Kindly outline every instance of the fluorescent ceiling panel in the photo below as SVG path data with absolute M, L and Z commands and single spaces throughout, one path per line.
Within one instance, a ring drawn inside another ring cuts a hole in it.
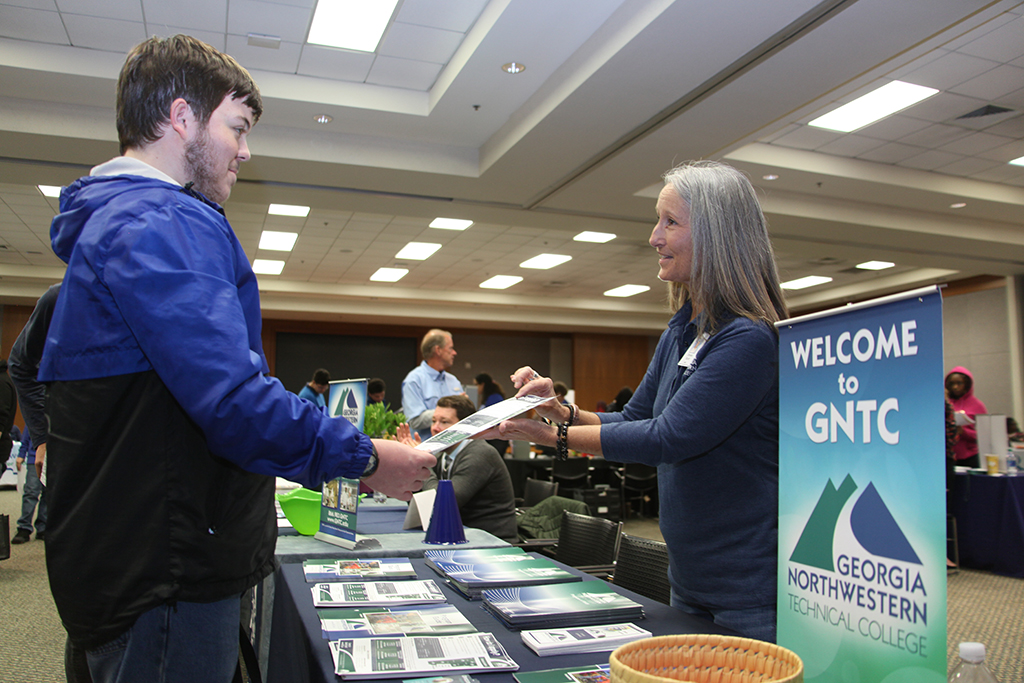
M 61 186 L 41 185 L 37 185 L 37 187 L 44 196 L 54 198 L 59 198 L 62 188 Z
M 572 237 L 574 241 L 597 243 L 606 243 L 616 238 L 616 234 L 609 233 L 588 231 L 584 231 Z
M 919 102 L 939 92 L 935 89 L 899 81 L 893 81 L 853 101 L 809 122 L 810 126 L 818 127 L 845 133 L 854 131 Z
M 274 215 L 300 217 L 305 217 L 309 215 L 310 207 L 306 206 L 279 204 L 270 204 L 267 214 Z
M 480 284 L 479 287 L 489 289 L 506 289 L 522 281 L 524 279 L 518 276 L 496 275 Z
M 365 52 L 375 52 L 394 11 L 398 0 L 318 0 L 307 40 L 308 43 Z
M 534 269 L 549 269 L 571 260 L 572 256 L 555 254 L 542 254 L 520 263 L 520 267 Z
M 396 254 L 396 259 L 422 260 L 426 260 L 438 250 L 441 248 L 442 244 L 417 242 L 410 242 Z
M 604 296 L 615 297 L 630 297 L 650 290 L 650 286 L 641 285 L 627 284 L 604 292 Z
M 408 269 L 400 268 L 379 268 L 374 274 L 370 276 L 370 281 L 383 282 L 395 282 L 401 279 L 409 272 Z
M 1007 163 L 1014 165 L 1023 166 L 1024 166 L 1024 156 L 1014 159 Z
M 298 236 L 298 233 L 288 232 L 282 232 L 265 230 L 262 233 L 259 245 L 259 249 L 263 250 L 286 251 L 292 251 Z
M 891 262 L 872 260 L 856 265 L 856 268 L 864 270 L 873 270 L 875 271 L 887 269 L 895 266 L 895 264 Z
M 429 225 L 430 228 L 453 230 L 465 230 L 473 224 L 473 220 L 468 220 L 448 218 L 438 217 L 432 221 Z
M 279 260 L 255 259 L 252 266 L 253 272 L 257 274 L 276 275 L 280 275 L 286 262 Z
M 781 288 L 788 290 L 798 290 L 826 283 L 832 281 L 832 277 L 820 276 L 808 276 L 782 283 Z

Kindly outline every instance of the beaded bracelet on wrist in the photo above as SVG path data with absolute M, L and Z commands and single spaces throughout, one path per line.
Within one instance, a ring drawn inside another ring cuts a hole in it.
M 569 426 L 569 422 L 565 422 L 557 424 L 557 436 L 556 447 L 557 457 L 563 461 L 568 459 L 568 455 L 567 434 Z

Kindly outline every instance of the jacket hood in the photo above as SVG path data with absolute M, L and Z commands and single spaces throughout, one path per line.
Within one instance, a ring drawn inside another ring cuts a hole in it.
M 944 381 L 948 381 L 950 375 L 959 373 L 967 377 L 968 381 L 963 397 L 973 396 L 973 375 L 969 370 L 961 366 L 956 366 L 949 371 L 946 376 Z

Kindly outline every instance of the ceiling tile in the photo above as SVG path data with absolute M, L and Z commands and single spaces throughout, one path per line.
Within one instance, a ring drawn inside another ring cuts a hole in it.
M 378 49 L 377 54 L 411 60 L 446 64 L 464 39 L 464 34 L 446 30 L 396 22 L 391 26 Z
M 1000 63 L 957 52 L 946 52 L 945 54 L 931 61 L 920 68 L 907 74 L 900 79 L 919 85 L 945 90 L 949 90 L 958 85 L 976 77 L 998 66 Z
M 931 150 L 909 158 L 897 163 L 901 166 L 926 170 L 933 170 L 939 167 L 947 165 L 963 159 L 963 155 L 956 154 L 934 150 Z
M 885 140 L 896 141 L 910 134 L 927 128 L 931 123 L 925 120 L 904 115 L 896 114 L 883 119 L 857 131 L 857 135 Z
M 440 72 L 442 65 L 426 62 L 414 61 L 384 56 L 379 56 L 375 61 L 366 79 L 367 83 L 425 91 L 429 90 Z
M 842 134 L 827 130 L 810 126 L 802 126 L 802 127 L 786 135 L 775 139 L 772 144 L 802 149 L 815 149 L 821 146 L 837 140 Z
M 977 157 L 967 157 L 950 164 L 933 169 L 944 174 L 962 176 L 968 176 L 988 170 L 1001 163 Z
M 147 26 L 150 31 L 156 30 L 162 35 L 169 35 L 168 27 L 179 27 L 214 32 L 224 33 L 227 29 L 227 0 L 176 0 L 172 3 L 165 0 L 142 0 Z M 165 30 L 157 29 L 163 26 Z
M 1024 52 L 1024 16 L 1008 22 L 959 48 L 961 52 L 999 62 L 1008 62 L 1021 57 Z
M 939 147 L 940 150 L 969 156 L 973 156 L 985 151 L 1011 143 L 1013 140 L 1010 138 L 983 132 L 976 132 L 967 136 Z
M 53 44 L 70 44 L 59 14 L 55 12 L 0 5 L 0 36 Z
M 140 0 L 59 0 L 58 5 L 62 14 L 75 14 L 138 22 L 143 22 L 142 6 Z
M 861 155 L 858 158 L 884 163 L 894 164 L 922 153 L 924 148 L 893 142 L 895 143 L 888 143 L 882 146 Z
M 133 47 L 147 38 L 144 23 L 105 18 L 99 18 L 80 15 L 62 14 L 62 18 L 73 46 L 122 53 L 126 53 Z
M 449 0 L 404 0 L 398 14 L 396 21 L 466 33 L 476 21 L 483 9 L 487 4 L 488 0 L 460 0 L 456 3 Z
M 239 35 L 254 33 L 279 37 L 283 41 L 304 44 L 312 14 L 312 10 L 300 9 L 290 6 L 252 0 L 231 0 L 228 9 L 228 33 Z
M 1008 94 L 1016 91 L 1024 82 L 1024 68 L 1007 65 L 1001 65 L 951 89 L 955 93 L 986 100 L 996 100 Z M 1020 37 L 1024 41 L 1024 34 Z
M 246 68 L 252 70 L 261 70 L 294 74 L 297 70 L 299 58 L 302 46 L 298 43 L 282 41 L 277 49 L 252 46 L 247 43 L 247 36 L 228 34 L 227 39 L 227 52 Z
M 940 124 L 934 124 L 919 131 L 906 135 L 898 140 L 903 143 L 924 147 L 937 147 L 970 135 L 971 131 L 955 126 Z
M 945 92 L 941 92 L 903 111 L 903 115 L 935 122 L 948 121 L 986 105 L 986 101 Z
M 303 48 L 298 67 L 298 74 L 309 76 L 355 82 L 364 82 L 374 62 L 374 54 L 351 51 L 306 44 Z
M 59 11 L 55 1 L 56 0 L 3 0 L 2 4 L 18 7 L 43 10 L 52 11 Z

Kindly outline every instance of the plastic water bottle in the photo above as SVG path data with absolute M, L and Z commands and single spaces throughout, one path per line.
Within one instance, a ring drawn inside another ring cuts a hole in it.
M 1012 448 L 1007 451 L 1006 461 L 1007 475 L 1014 476 L 1018 474 L 1019 468 L 1018 456 L 1017 455 L 1015 449 Z
M 985 664 L 985 645 L 981 643 L 965 642 L 959 644 L 960 661 L 954 669 L 948 679 L 948 683 L 999 683 L 995 677 Z

